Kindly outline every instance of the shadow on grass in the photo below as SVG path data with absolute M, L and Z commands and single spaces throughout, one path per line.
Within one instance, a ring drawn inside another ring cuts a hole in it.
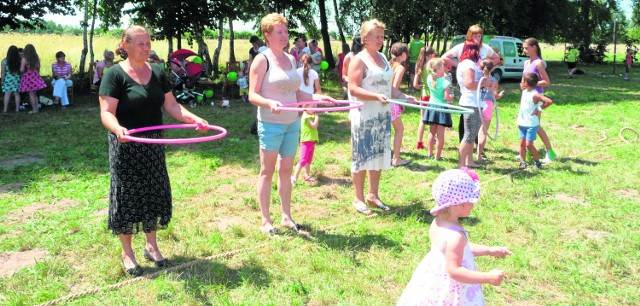
M 187 292 L 204 305 L 213 305 L 211 302 L 211 297 L 206 295 L 204 288 L 210 287 L 214 288 L 219 287 L 230 289 L 248 285 L 252 287 L 260 288 L 268 286 L 271 282 L 271 278 L 264 268 L 254 263 L 249 263 L 237 268 L 231 268 L 223 264 L 213 261 L 205 261 L 203 260 L 188 268 L 176 271 L 168 272 L 171 276 L 182 281 L 185 291 Z M 172 259 L 178 262 L 189 262 L 197 259 L 193 258 L 179 257 Z
M 367 252 L 374 246 L 376 246 L 387 249 L 399 248 L 400 244 L 388 239 L 384 235 L 374 234 L 363 234 L 352 231 L 351 234 L 347 235 L 331 233 L 327 231 L 318 230 L 313 232 L 313 237 L 316 242 L 328 248 L 336 250 L 347 250 L 353 252 Z

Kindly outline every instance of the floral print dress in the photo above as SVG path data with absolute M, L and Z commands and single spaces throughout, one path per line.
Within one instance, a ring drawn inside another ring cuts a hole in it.
M 397 304 L 398 305 L 485 305 L 481 284 L 466 284 L 453 280 L 449 275 L 446 269 L 446 265 L 444 253 L 445 243 L 445 238 L 441 241 L 435 241 L 432 239 L 431 249 L 423 259 L 414 272 L 411 279 L 402 294 Z M 469 243 L 467 243 L 464 248 L 462 267 L 470 270 L 477 271 L 477 266 L 475 262 L 474 256 L 469 247 Z M 468 238 L 468 233 L 460 227 L 452 226 L 443 230 L 449 230 L 462 233 Z M 436 226 L 434 219 L 432 226 Z

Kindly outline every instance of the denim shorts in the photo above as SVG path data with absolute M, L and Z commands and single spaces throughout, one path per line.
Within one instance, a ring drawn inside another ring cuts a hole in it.
M 278 151 L 281 158 L 282 157 L 295 157 L 299 143 L 300 131 L 300 119 L 298 119 L 290 124 L 283 124 L 269 123 L 261 121 L 258 121 L 257 128 L 259 139 L 259 143 L 260 149 L 267 151 Z
M 536 136 L 539 126 L 530 127 L 518 126 L 519 132 L 519 137 L 520 139 L 525 138 L 527 142 L 528 141 L 532 142 L 536 140 Z

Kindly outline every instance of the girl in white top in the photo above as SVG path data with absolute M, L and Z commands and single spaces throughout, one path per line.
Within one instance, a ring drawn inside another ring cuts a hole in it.
M 297 72 L 300 77 L 302 81 L 299 88 L 302 91 L 310 94 L 317 93 L 322 93 L 319 77 L 317 72 L 311 69 L 312 62 L 312 58 L 309 54 L 303 53 L 300 58 L 300 62 L 303 67 L 297 68 Z
M 364 49 L 355 56 L 349 65 L 348 71 L 350 100 L 364 102 L 364 107 L 351 110 L 349 116 L 351 124 L 352 162 L 351 170 L 355 193 L 354 206 L 358 212 L 368 215 L 373 214 L 368 206 L 379 208 L 386 211 L 391 209 L 379 198 L 378 189 L 382 170 L 390 169 L 391 163 L 391 127 L 390 106 L 387 101 L 389 97 L 415 99 L 404 94 L 392 87 L 393 72 L 384 55 L 378 52 L 384 42 L 384 24 L 375 19 L 363 23 L 361 33 Z M 365 199 L 364 190 L 364 185 L 367 173 L 369 177 L 369 192 Z

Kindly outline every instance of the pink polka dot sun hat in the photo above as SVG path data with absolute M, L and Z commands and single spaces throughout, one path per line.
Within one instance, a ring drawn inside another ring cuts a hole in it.
M 449 207 L 469 202 L 475 204 L 478 202 L 480 191 L 480 183 L 478 175 L 472 170 L 463 167 L 462 169 L 453 169 L 441 173 L 434 182 L 432 188 L 432 193 L 437 205 L 429 211 L 432 214 L 436 214 L 440 211 Z

